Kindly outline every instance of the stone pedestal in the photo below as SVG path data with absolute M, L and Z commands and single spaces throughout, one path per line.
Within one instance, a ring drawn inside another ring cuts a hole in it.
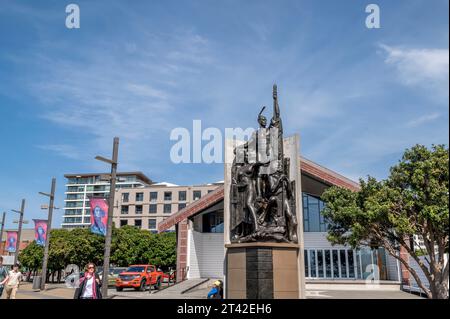
M 295 182 L 295 190 L 298 243 L 257 242 L 241 243 L 230 243 L 230 200 L 231 168 L 234 157 L 233 149 L 241 143 L 227 139 L 225 146 L 224 183 L 224 240 L 226 255 L 224 274 L 225 284 L 225 297 L 231 299 L 301 299 L 305 298 L 305 288 L 303 242 L 303 223 L 300 163 L 299 156 L 299 136 L 295 135 L 283 139 L 284 152 L 285 156 L 290 159 L 290 180 Z
M 230 299 L 297 299 L 301 297 L 300 295 L 299 266 L 298 266 L 300 246 L 296 244 L 276 243 L 243 243 L 241 244 L 230 244 L 226 245 L 227 250 L 226 263 L 226 296 Z

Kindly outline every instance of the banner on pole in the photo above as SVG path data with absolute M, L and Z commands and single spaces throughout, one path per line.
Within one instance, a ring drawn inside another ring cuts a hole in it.
M 91 227 L 90 225 L 91 232 L 105 236 L 106 234 L 107 223 L 108 215 L 108 204 L 106 199 L 100 198 L 90 198 L 90 215 Z
M 7 251 L 12 253 L 16 252 L 17 246 L 17 242 L 18 232 L 16 231 L 7 231 L 6 249 Z
M 47 225 L 47 220 L 33 219 L 33 220 L 35 224 L 35 240 L 37 245 L 44 246 L 47 239 L 47 229 L 48 223 Z

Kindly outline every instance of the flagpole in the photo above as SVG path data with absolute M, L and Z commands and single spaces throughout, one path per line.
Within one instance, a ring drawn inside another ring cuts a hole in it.
M 40 290 L 45 290 L 45 285 L 47 277 L 46 275 L 47 273 L 48 258 L 49 254 L 50 235 L 52 219 L 53 210 L 54 206 L 54 202 L 56 182 L 56 178 L 52 178 L 51 189 L 51 193 L 49 194 L 43 193 L 41 192 L 40 194 L 50 197 L 49 198 L 48 216 L 47 223 L 47 231 L 44 249 L 44 256 L 42 266 L 42 273 L 40 286 Z
M 0 255 L 3 254 L 6 243 L 6 239 L 5 241 L 5 245 L 2 246 L 3 240 L 4 227 L 5 223 L 6 212 L 3 212 L 1 227 L 0 234 L 0 246 L 2 249 L 0 251 Z
M 114 136 L 113 143 L 113 148 L 112 159 L 108 159 L 101 156 L 95 156 L 96 159 L 107 163 L 111 165 L 110 183 L 110 187 L 108 204 L 108 213 L 106 233 L 105 240 L 105 246 L 103 264 L 103 272 L 102 279 L 103 283 L 101 288 L 101 292 L 104 298 L 108 298 L 108 281 L 109 271 L 110 255 L 112 236 L 112 222 L 113 216 L 114 202 L 116 179 L 117 170 L 118 162 L 118 156 L 119 138 Z

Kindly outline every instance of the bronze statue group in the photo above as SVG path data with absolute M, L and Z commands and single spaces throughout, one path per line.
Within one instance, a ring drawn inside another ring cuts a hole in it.
M 277 88 L 274 84 L 273 91 L 273 116 L 268 127 L 266 117 L 262 114 L 265 108 L 264 106 L 258 116 L 259 128 L 248 141 L 234 149 L 235 157 L 231 168 L 230 211 L 230 232 L 231 242 L 240 243 L 256 241 L 268 241 L 297 243 L 297 224 L 295 204 L 295 181 L 290 181 L 290 159 L 284 157 L 283 144 L 283 131 L 277 94 Z

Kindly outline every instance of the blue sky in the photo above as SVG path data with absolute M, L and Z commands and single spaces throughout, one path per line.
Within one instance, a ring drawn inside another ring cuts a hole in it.
M 95 155 L 110 156 L 113 136 L 120 136 L 119 170 L 140 170 L 156 181 L 167 181 L 178 184 L 199 184 L 223 179 L 223 166 L 219 164 L 173 164 L 170 160 L 170 131 L 178 126 L 192 129 L 192 120 L 201 119 L 203 128 L 254 127 L 261 105 L 271 105 L 271 85 L 278 83 L 280 103 L 286 134 L 300 133 L 302 155 L 353 179 L 369 174 L 381 178 L 386 177 L 390 166 L 400 158 L 404 149 L 416 144 L 448 143 L 449 88 L 448 0 L 349 1 L 243 1 L 74 1 L 81 10 L 81 29 L 67 29 L 65 25 L 67 1 L 18 1 L 0 0 L 0 134 L 0 211 L 19 208 L 21 198 L 27 198 L 25 219 L 45 217 L 39 206 L 47 200 L 36 193 L 49 190 L 51 177 L 57 177 L 57 206 L 63 207 L 64 173 L 107 171 L 107 166 L 94 160 Z M 381 29 L 367 29 L 365 8 L 368 3 L 377 3 L 381 10 Z M 58 210 L 53 225 L 59 227 L 62 213 Z M 8 213 L 7 227 L 13 227 L 13 213 Z

